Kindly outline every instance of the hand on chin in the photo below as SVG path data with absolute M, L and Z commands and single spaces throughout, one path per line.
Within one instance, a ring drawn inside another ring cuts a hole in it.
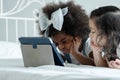
M 91 46 L 94 52 L 101 52 L 102 48 L 93 42 L 91 42 Z

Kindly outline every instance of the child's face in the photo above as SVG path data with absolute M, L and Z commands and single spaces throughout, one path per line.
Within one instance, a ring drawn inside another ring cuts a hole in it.
M 69 53 L 70 52 L 70 48 L 73 40 L 73 37 L 69 35 L 63 34 L 65 33 L 60 33 L 56 35 L 51 37 L 54 42 L 61 52 L 62 51 L 64 53 Z
M 98 46 L 99 43 L 99 46 L 102 46 L 100 47 L 104 46 L 104 45 L 106 42 L 107 37 L 106 36 L 102 36 L 102 38 L 101 38 L 98 36 L 99 32 L 99 31 L 96 26 L 95 24 L 95 20 L 94 19 L 90 19 L 89 22 L 90 32 L 89 36 L 93 45 L 96 46 Z

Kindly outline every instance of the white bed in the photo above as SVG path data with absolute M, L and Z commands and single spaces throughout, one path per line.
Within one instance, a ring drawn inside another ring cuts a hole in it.
M 66 66 L 65 67 L 50 65 L 46 65 L 37 67 L 33 67 L 25 68 L 23 65 L 22 55 L 21 52 L 19 43 L 18 38 L 22 36 L 38 36 L 38 32 L 37 32 L 35 23 L 35 19 L 33 16 L 33 10 L 36 8 L 40 7 L 46 1 L 52 1 L 52 0 L 11 0 L 13 1 L 15 1 L 12 4 L 10 0 L 0 0 L 0 5 L 1 3 L 0 10 L 1 8 L 0 15 L 0 56 L 0 80 L 118 80 L 116 79 L 120 80 L 120 70 L 107 68 L 97 67 L 90 66 L 84 65 L 80 65 L 66 64 Z M 11 4 L 10 5 L 8 4 L 6 5 L 6 1 Z M 56 2 L 59 0 L 53 0 L 56 1 Z M 64 0 L 62 1 L 66 1 L 68 0 Z M 12 7 L 10 6 L 15 5 Z M 2 4 L 3 3 L 5 4 Z
M 52 65 L 46 65 L 35 67 L 30 67 L 28 68 L 24 67 L 21 53 L 20 46 L 19 44 L 15 43 L 1 41 L 0 44 L 0 76 L 0 80 L 118 80 L 116 79 L 120 80 L 120 70 L 116 69 L 105 68 L 101 67 L 97 67 L 86 65 L 79 65 L 69 64 L 67 62 L 65 67 Z
M 103 68 L 94 67 L 88 66 L 82 66 L 82 65 L 78 67 L 79 66 L 75 67 L 76 66 L 72 67 L 64 67 L 49 65 L 43 65 L 45 66 L 33 67 L 35 68 L 31 67 L 31 68 L 18 67 L 12 66 L 14 67 L 0 67 L 0 80 L 115 80 L 120 79 L 119 75 L 120 71 L 116 70 L 109 69 Z

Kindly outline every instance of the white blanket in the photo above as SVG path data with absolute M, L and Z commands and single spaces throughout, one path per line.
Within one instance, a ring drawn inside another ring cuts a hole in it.
M 89 80 L 87 79 L 92 80 L 118 80 L 116 79 L 120 80 L 120 70 L 107 68 L 97 67 L 90 66 L 84 65 L 68 65 L 65 67 L 59 66 L 49 65 L 45 65 L 43 66 L 35 67 L 31 67 L 27 68 L 20 66 L 21 67 L 16 66 L 18 67 L 13 66 L 15 67 L 10 66 L 12 67 L 0 67 L 0 80 Z
M 18 44 L 5 42 L 0 42 L 0 80 L 118 80 L 116 79 L 120 80 L 120 70 L 107 68 L 98 67 L 83 65 L 78 65 L 68 64 L 64 67 L 61 66 L 47 65 L 36 67 L 31 67 L 27 68 L 23 67 L 23 63 L 21 53 L 20 48 Z

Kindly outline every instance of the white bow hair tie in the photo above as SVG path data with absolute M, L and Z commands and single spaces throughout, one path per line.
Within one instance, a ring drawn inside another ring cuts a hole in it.
M 63 9 L 60 8 L 52 13 L 51 15 L 51 19 L 49 20 L 46 15 L 42 12 L 39 13 L 39 24 L 41 31 L 46 30 L 52 23 L 53 25 L 53 27 L 57 30 L 61 31 L 63 24 L 64 20 L 64 16 L 68 13 L 68 7 L 64 7 L 66 8 L 61 8 Z

